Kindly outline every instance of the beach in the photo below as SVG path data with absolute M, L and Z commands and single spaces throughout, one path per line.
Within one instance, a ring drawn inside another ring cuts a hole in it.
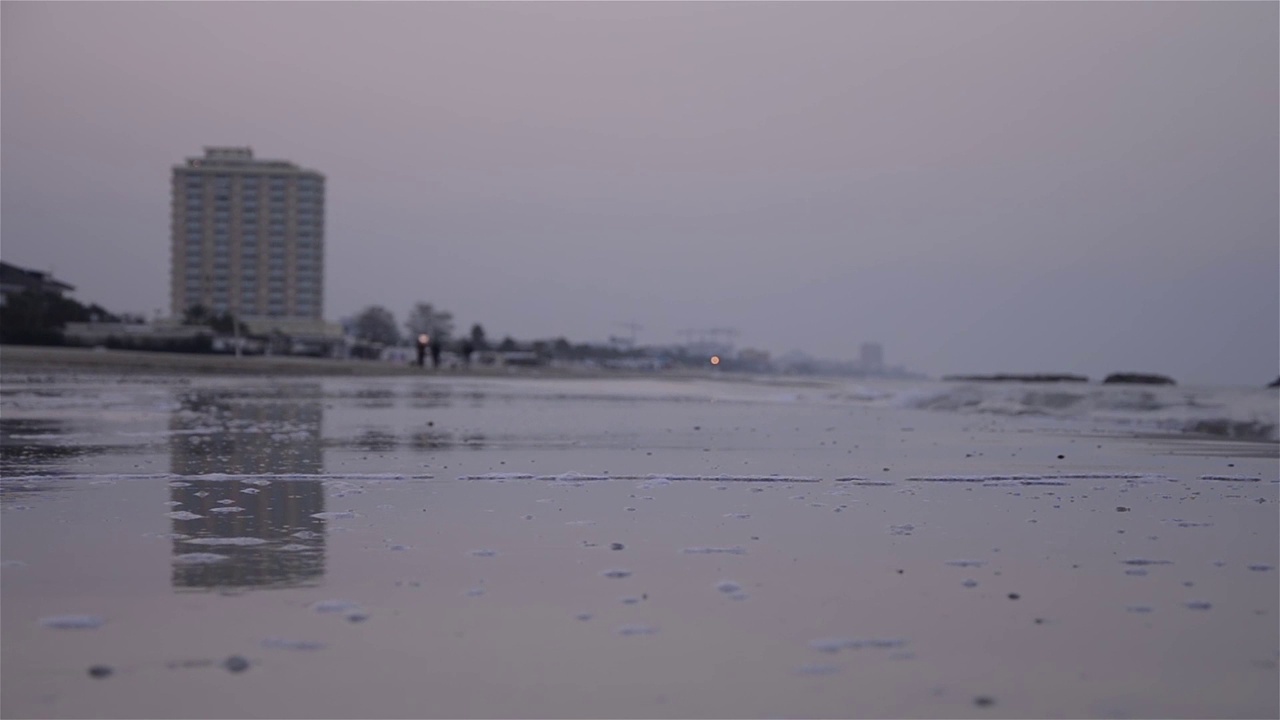
M 990 388 L 945 383 L 683 376 L 434 374 L 407 367 L 358 372 L 253 357 L 252 373 L 223 370 L 234 357 L 165 371 L 121 355 L 15 354 L 0 352 L 2 713 L 4 717 L 1275 717 L 1280 713 L 1278 458 L 1266 390 Z

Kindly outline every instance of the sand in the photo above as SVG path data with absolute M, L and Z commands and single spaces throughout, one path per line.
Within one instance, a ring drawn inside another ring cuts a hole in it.
M 75 376 L 45 385 L 46 397 L 6 390 L 0 662 L 4 717 L 1275 717 L 1278 713 L 1278 460 L 1253 445 L 1069 434 L 1022 420 L 826 404 L 821 388 L 677 380 L 440 378 L 180 379 L 159 375 L 118 381 Z

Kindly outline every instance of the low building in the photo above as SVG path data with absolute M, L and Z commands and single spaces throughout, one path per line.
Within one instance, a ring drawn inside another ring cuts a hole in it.
M 61 296 L 65 293 L 74 292 L 74 286 L 57 280 L 49 273 L 31 270 L 0 261 L 0 305 L 6 304 L 10 296 L 20 294 L 27 290 Z

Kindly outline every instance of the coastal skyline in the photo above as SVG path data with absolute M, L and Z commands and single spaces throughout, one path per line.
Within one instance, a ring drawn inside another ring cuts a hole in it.
M 327 177 L 325 317 L 335 321 L 378 303 L 402 318 L 418 300 L 451 310 L 461 326 L 482 323 L 491 337 L 605 339 L 635 320 L 641 344 L 676 343 L 683 328 L 736 327 L 740 346 L 852 360 L 863 342 L 882 342 L 889 362 L 929 373 L 1150 371 L 1188 382 L 1254 385 L 1274 379 L 1280 363 L 1280 69 L 1280 6 L 1273 4 L 822 4 L 4 3 L 0 25 L 0 210 L 5 261 L 55 273 L 84 301 L 147 316 L 168 306 L 170 167 L 208 145 L 251 146 L 258 157 L 294 161 Z

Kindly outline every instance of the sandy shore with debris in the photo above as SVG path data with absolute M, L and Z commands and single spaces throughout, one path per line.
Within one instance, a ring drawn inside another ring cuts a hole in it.
M 1024 419 L 854 407 L 829 401 L 822 389 L 690 382 L 468 378 L 207 378 L 181 383 L 76 379 L 5 390 L 4 410 L 2 706 L 4 717 L 1273 717 L 1280 711 L 1275 627 L 1280 604 L 1276 460 L 1171 443 L 1065 434 Z

